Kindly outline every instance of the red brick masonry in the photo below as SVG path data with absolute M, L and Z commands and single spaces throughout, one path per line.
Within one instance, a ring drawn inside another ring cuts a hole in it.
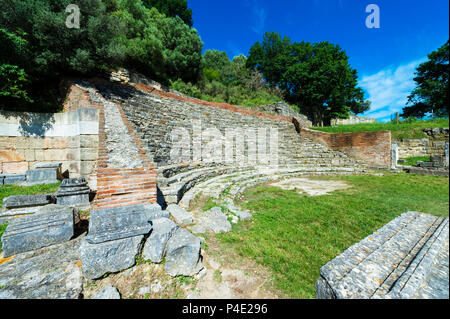
M 336 151 L 340 151 L 349 156 L 359 160 L 369 165 L 383 167 L 391 167 L 391 131 L 367 132 L 343 133 L 328 133 L 312 130 L 305 128 L 300 128 L 300 135 L 303 137 L 325 146 Z
M 121 114 L 122 119 L 128 130 L 128 131 L 139 151 L 140 158 L 144 164 L 144 168 L 126 169 L 108 168 L 108 152 L 105 144 L 106 140 L 106 136 L 104 128 L 105 123 L 104 108 L 101 104 L 99 118 L 99 155 L 97 165 L 97 195 L 94 204 L 94 209 L 100 209 L 141 204 L 149 204 L 156 203 L 157 199 L 156 177 L 157 173 L 153 163 L 147 156 L 138 137 L 129 123 L 120 105 L 117 106 Z

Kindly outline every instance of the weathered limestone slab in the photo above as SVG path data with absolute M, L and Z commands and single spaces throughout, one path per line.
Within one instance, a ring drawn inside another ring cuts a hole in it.
M 149 220 L 152 220 L 162 218 L 170 218 L 170 215 L 168 211 L 164 210 L 162 210 L 161 206 L 158 204 L 153 204 L 151 205 L 145 205 L 144 207 Z
M 117 288 L 110 286 L 104 288 L 93 297 L 92 299 L 104 299 L 102 300 L 111 299 L 121 299 L 120 294 Z
M 17 219 L 11 220 L 6 229 L 2 238 L 2 242 L 4 253 L 4 257 L 12 256 L 21 253 L 64 242 L 70 240 L 74 234 L 74 209 L 56 205 L 48 205 L 37 212 L 36 214 Z
M 64 179 L 55 195 L 56 199 L 56 203 L 59 205 L 72 206 L 84 206 L 89 205 L 89 201 L 90 189 L 85 178 L 74 178 L 70 179 Z
M 201 240 L 190 233 L 187 229 L 179 228 L 172 236 L 167 243 L 166 252 L 166 261 L 164 268 L 167 273 L 172 276 L 191 276 L 199 273 L 203 268 L 201 261 L 201 257 L 200 253 L 201 249 Z
M 172 204 L 167 207 L 167 210 L 177 223 L 181 225 L 188 225 L 193 223 L 193 218 L 191 214 L 181 207 L 175 204 Z
M 17 195 L 8 197 L 3 200 L 2 209 L 3 211 L 8 210 L 22 208 L 31 207 L 35 207 L 48 205 L 54 203 L 54 198 L 52 194 L 44 194 L 40 195 Z
M 151 211 L 145 208 L 144 205 L 135 205 L 131 206 L 128 206 L 95 210 L 91 212 L 88 237 L 86 237 L 86 241 L 91 244 L 95 244 L 147 234 L 152 230 L 152 226 L 150 216 Z
M 81 297 L 83 280 L 79 255 L 79 238 L 60 244 L 47 247 L 34 251 L 27 252 L 0 263 L 0 299 L 78 299 Z
M 448 219 L 440 218 L 415 212 L 408 212 L 395 219 L 375 233 L 351 247 L 321 268 L 320 277 L 316 284 L 316 294 L 318 299 L 350 299 L 393 298 L 397 299 L 410 298 L 449 298 L 448 285 L 449 281 L 448 264 L 448 245 L 449 240 Z
M 194 231 L 195 233 L 199 232 L 201 228 L 212 231 L 217 234 L 222 233 L 230 232 L 232 228 L 230 223 L 220 207 L 215 207 L 200 215 L 198 219 L 197 225 L 199 225 L 199 228 L 195 228 Z
M 19 174 L 17 175 L 3 175 L 3 185 L 12 185 L 21 183 L 25 181 L 27 176 Z
M 143 243 L 144 236 L 150 233 L 152 229 L 152 224 L 151 219 L 158 212 L 157 207 L 147 207 L 144 205 L 133 205 L 92 211 L 89 226 L 89 234 L 82 242 L 80 248 L 80 254 L 83 266 L 83 272 L 85 277 L 91 279 L 95 279 L 99 278 L 105 274 L 117 272 L 134 266 L 136 257 L 140 253 Z
M 174 232 L 178 230 L 179 226 L 174 223 L 174 222 L 167 218 L 162 218 L 153 220 L 153 228 L 152 232 L 144 245 L 143 254 L 145 260 L 149 260 L 155 263 L 159 263 L 163 260 L 166 246 L 167 242 Z
M 94 244 L 89 243 L 85 238 L 81 241 L 80 250 L 80 255 L 82 263 L 82 267 L 84 276 L 89 279 L 97 279 L 108 273 L 115 273 L 125 269 L 127 269 L 135 265 L 136 259 L 141 249 L 144 236 L 136 236 Z
M 32 185 L 45 184 L 58 183 L 62 177 L 61 170 L 62 163 L 52 163 L 50 164 L 36 164 L 34 170 L 28 170 L 26 173 L 26 181 L 25 185 L 31 186 Z

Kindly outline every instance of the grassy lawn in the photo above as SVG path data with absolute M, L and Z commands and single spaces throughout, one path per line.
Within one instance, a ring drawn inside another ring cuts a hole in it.
M 15 195 L 25 195 L 46 194 L 50 194 L 55 192 L 58 190 L 60 183 L 56 183 L 54 184 L 49 184 L 30 186 L 26 187 L 22 187 L 11 185 L 0 186 L 0 207 L 2 204 L 4 198 Z
M 410 157 L 405 159 L 406 161 L 407 162 L 401 165 L 404 165 L 415 166 L 419 161 L 428 162 L 431 160 L 430 156 L 427 156 L 423 157 Z
M 245 194 L 241 205 L 255 213 L 253 221 L 243 222 L 233 226 L 233 232 L 216 236 L 227 249 L 231 249 L 243 257 L 248 257 L 271 270 L 275 285 L 292 298 L 315 298 L 315 283 L 318 278 L 320 267 L 341 253 L 346 249 L 374 232 L 396 217 L 407 211 L 417 211 L 442 216 L 449 216 L 449 178 L 411 175 L 407 174 L 387 175 L 383 176 L 355 176 L 314 178 L 319 179 L 342 180 L 353 186 L 348 189 L 317 197 L 302 196 L 296 192 L 263 185 L 249 190 Z
M 312 129 L 330 133 L 364 132 L 365 131 L 369 132 L 376 131 L 391 130 L 393 140 L 409 139 L 426 138 L 428 136 L 422 130 L 426 128 L 433 128 L 440 127 L 438 128 L 449 127 L 449 119 L 438 119 L 433 122 L 430 120 L 418 121 L 411 123 L 400 122 L 400 124 L 384 123 L 375 123 L 359 124 L 345 125 L 326 127 L 316 127 Z

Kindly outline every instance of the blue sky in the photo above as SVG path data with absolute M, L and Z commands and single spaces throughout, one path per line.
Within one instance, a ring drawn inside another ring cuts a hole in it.
M 407 97 L 414 87 L 413 79 L 416 66 L 426 60 L 427 55 L 445 43 L 449 37 L 449 2 L 445 0 L 280 0 L 230 0 L 226 1 L 206 0 L 188 0 L 189 7 L 193 10 L 194 27 L 198 30 L 206 49 L 215 49 L 226 51 L 230 57 L 240 54 L 248 54 L 249 49 L 256 41 L 260 41 L 265 31 L 275 31 L 288 37 L 293 41 L 307 41 L 311 42 L 328 41 L 340 45 L 346 52 L 350 59 L 350 64 L 358 70 L 360 85 L 366 92 L 366 97 L 372 101 L 372 108 L 366 115 L 384 121 L 389 119 L 391 114 L 401 110 L 407 101 Z M 369 29 L 364 25 L 368 14 L 365 8 L 370 4 L 379 5 L 381 24 L 379 29 Z

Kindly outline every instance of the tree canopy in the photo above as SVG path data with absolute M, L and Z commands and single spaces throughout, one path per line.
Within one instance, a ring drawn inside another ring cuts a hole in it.
M 448 116 L 449 80 L 449 41 L 441 47 L 427 56 L 428 60 L 418 66 L 414 80 L 416 83 L 416 87 L 408 98 L 408 106 L 403 109 L 402 117 L 417 117 L 422 118 L 428 113 L 432 112 L 439 117 Z
M 187 81 L 196 81 L 200 73 L 200 64 L 203 44 L 196 30 L 185 24 L 183 12 L 188 13 L 186 1 L 151 1 L 133 0 L 79 0 L 77 4 L 81 12 L 79 29 L 66 27 L 66 7 L 73 1 L 67 0 L 36 0 L 32 1 L 11 0 L 0 2 L 0 38 L 2 45 L 0 56 L 0 108 L 9 108 L 14 104 L 18 110 L 22 105 L 28 110 L 33 102 L 43 110 L 57 104 L 53 96 L 58 95 L 58 87 L 60 76 L 75 75 L 90 76 L 121 67 L 136 69 L 154 79 L 166 83 L 172 79 L 180 78 Z M 169 17 L 157 10 L 161 6 L 160 10 L 168 10 Z M 41 107 L 44 99 L 48 102 L 47 106 Z
M 364 94 L 361 88 L 357 87 L 358 83 L 357 71 L 350 66 L 345 51 L 338 46 L 327 42 L 313 43 L 304 42 L 298 43 L 292 43 L 290 39 L 272 31 L 264 35 L 262 42 L 255 43 L 251 48 L 247 63 L 248 67 L 257 69 L 271 86 L 280 88 L 288 101 L 299 106 L 304 113 L 313 120 L 314 124 L 328 124 L 332 118 L 347 118 L 350 112 L 357 114 L 366 111 L 370 104 L 364 101 Z
M 192 10 L 188 8 L 187 0 L 143 0 L 144 4 L 149 8 L 155 7 L 158 11 L 164 14 L 168 17 L 178 17 L 184 21 L 189 27 L 193 26 L 192 14 Z

